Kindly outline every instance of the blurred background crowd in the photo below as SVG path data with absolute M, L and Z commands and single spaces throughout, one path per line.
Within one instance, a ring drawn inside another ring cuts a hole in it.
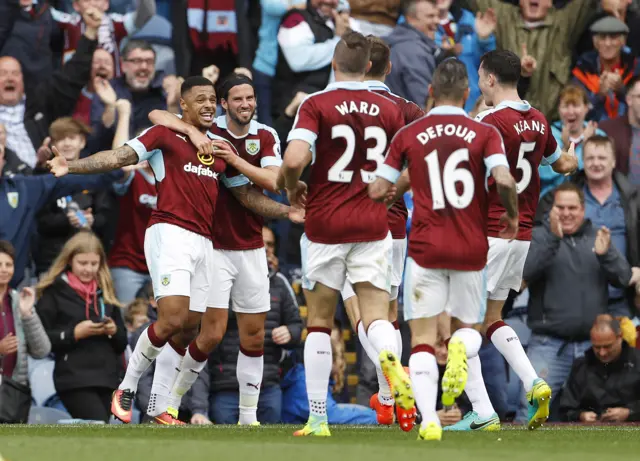
M 640 276 L 640 61 L 640 14 L 636 0 L 277 0 L 6 0 L 0 2 L 0 409 L 1 422 L 109 421 L 109 401 L 141 330 L 155 318 L 155 302 L 142 247 L 145 225 L 157 201 L 153 174 L 148 166 L 109 174 L 54 179 L 44 168 L 54 146 L 69 160 L 117 146 L 149 127 L 148 113 L 157 108 L 178 112 L 181 78 L 199 73 L 215 82 L 234 72 L 253 78 L 257 99 L 256 119 L 278 131 L 283 151 L 299 105 L 306 95 L 324 89 L 333 79 L 330 63 L 337 40 L 348 28 L 385 38 L 391 49 L 392 70 L 386 81 L 391 91 L 428 110 L 428 85 L 438 62 L 455 55 L 467 65 L 472 93 L 466 108 L 472 116 L 484 107 L 476 79 L 481 54 L 497 48 L 518 52 L 522 62 L 521 96 L 546 115 L 559 146 L 576 145 L 581 171 L 569 178 L 541 165 L 542 197 L 521 292 L 512 292 L 503 314 L 526 346 L 535 369 L 554 389 L 552 421 L 615 422 L 640 421 L 640 354 L 636 349 L 638 300 L 635 286 L 626 286 L 620 274 L 632 266 L 635 280 Z M 275 220 L 262 230 L 270 267 L 271 308 L 266 324 L 265 365 L 257 419 L 263 423 L 303 423 L 308 415 L 301 347 L 305 337 L 306 305 L 300 289 L 300 226 Z M 370 396 L 377 391 L 376 371 L 358 344 L 340 305 L 332 337 L 334 358 L 328 413 L 330 423 L 376 424 L 375 412 L 367 408 Z M 194 424 L 235 423 L 238 419 L 238 386 L 235 370 L 239 341 L 231 309 L 227 334 L 181 407 L 181 418 Z M 484 374 L 493 404 L 504 421 L 518 419 L 522 397 L 520 383 L 490 342 L 480 351 Z M 589 227 L 609 227 L 617 259 L 595 257 Z M 463 397 L 454 408 L 439 412 L 444 425 L 458 421 L 469 406 Z M 152 369 L 139 387 L 136 404 L 144 416 L 151 387 Z M 408 344 L 409 336 L 400 300 L 400 325 Z M 560 210 L 560 221 L 549 222 L 549 211 L 554 206 Z M 438 363 L 446 363 L 446 346 L 438 346 Z M 411 212 L 411 193 L 404 197 Z M 406 343 L 404 363 L 411 349 Z

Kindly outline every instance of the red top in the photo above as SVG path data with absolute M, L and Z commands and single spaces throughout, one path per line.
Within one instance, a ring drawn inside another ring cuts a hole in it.
M 116 76 L 121 76 L 119 48 L 120 49 L 121 41 L 135 28 L 133 13 L 122 15 L 113 13 L 103 14 L 102 22 L 98 30 L 97 36 L 98 42 L 98 47 L 107 50 L 112 56 L 114 61 Z M 78 43 L 85 30 L 85 25 L 81 16 L 77 13 L 65 13 L 52 8 L 51 13 L 54 20 L 63 33 L 64 37 L 63 62 L 65 62 L 70 59 L 77 49 Z
M 469 118 L 462 108 L 447 106 L 439 106 L 430 111 L 428 115 L 402 129 L 393 139 L 385 163 L 378 171 L 378 176 L 395 183 L 399 177 L 404 165 L 408 164 L 409 173 L 414 201 L 411 233 L 409 237 L 409 255 L 422 267 L 471 271 L 480 270 L 485 266 L 488 253 L 487 230 L 488 193 L 485 187 L 485 179 L 493 167 L 500 165 L 508 166 L 501 137 L 496 129 Z
M 144 238 L 146 229 L 153 210 L 157 204 L 157 195 L 155 183 L 155 179 L 142 170 L 133 171 L 128 181 L 122 185 L 114 185 L 116 192 L 120 194 L 118 223 L 115 238 L 109 257 L 108 263 L 110 267 L 124 267 L 139 273 L 144 274 L 148 272 L 144 251 Z
M 0 316 L 0 339 L 6 337 L 10 332 L 15 336 L 16 332 L 10 296 L 8 290 L 0 304 L 1 311 Z M 0 358 L 0 367 L 2 370 L 2 375 L 5 376 L 11 377 L 17 363 L 17 353 L 18 352 L 6 355 Z
M 227 188 L 222 188 L 219 195 L 215 217 L 215 222 L 219 224 L 215 226 L 213 240 L 215 248 L 227 250 L 247 250 L 260 248 L 264 246 L 262 234 L 263 218 L 241 205 Z M 248 134 L 238 138 L 228 131 L 225 115 L 217 118 L 211 129 L 212 133 L 224 138 L 234 145 L 239 155 L 251 165 L 264 168 L 271 166 L 280 167 L 282 163 L 280 152 L 280 143 L 278 135 L 272 128 L 254 121 L 250 122 Z M 256 189 L 260 190 L 258 186 L 253 185 Z
M 85 87 L 78 98 L 74 111 L 73 116 L 74 119 L 86 124 L 86 125 L 91 126 L 90 113 L 91 115 L 91 107 L 93 98 L 93 94 L 89 93 Z
M 327 244 L 333 244 L 382 240 L 388 234 L 387 211 L 384 204 L 372 201 L 368 196 L 367 185 L 375 179 L 375 169 L 384 162 L 384 154 L 392 137 L 404 124 L 401 111 L 393 101 L 369 90 L 363 82 L 337 82 L 329 85 L 325 90 L 310 95 L 302 102 L 288 139 L 306 141 L 311 145 L 313 154 L 306 208 L 305 233 L 310 241 Z
M 532 229 L 540 194 L 540 180 L 538 168 L 540 164 L 552 164 L 559 158 L 561 154 L 547 121 L 543 114 L 532 107 L 526 102 L 504 101 L 494 108 L 478 115 L 477 119 L 497 128 L 503 139 L 511 173 L 517 182 L 520 221 L 517 240 L 531 241 Z M 489 223 L 489 236 L 496 238 L 504 226 L 499 223 L 500 218 L 505 212 L 505 208 L 501 204 L 499 195 L 493 182 L 490 178 L 489 183 L 490 188 Z
M 389 88 L 383 83 L 375 80 L 365 82 L 368 86 L 370 90 L 387 97 L 396 103 L 401 110 L 405 124 L 408 125 L 417 120 L 425 115 L 424 111 L 414 103 L 390 92 Z M 403 197 L 402 197 L 394 203 L 388 211 L 388 223 L 393 239 L 404 239 L 406 236 L 406 232 L 408 213 Z
M 157 195 L 157 207 L 152 211 L 148 227 L 158 223 L 165 223 L 174 225 L 211 239 L 213 234 L 215 209 L 219 188 L 219 178 L 231 186 L 248 184 L 248 179 L 229 168 L 223 160 L 210 156 L 199 155 L 196 148 L 188 138 L 163 126 L 156 125 L 146 130 L 139 136 L 125 143 L 136 151 L 140 161 L 148 160 L 155 176 Z M 223 139 L 209 133 L 211 139 Z

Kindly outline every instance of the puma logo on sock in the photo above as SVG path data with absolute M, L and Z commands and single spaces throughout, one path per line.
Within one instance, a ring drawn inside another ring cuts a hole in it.
M 150 362 L 153 362 L 153 360 L 148 357 L 143 353 L 141 351 L 141 354 L 144 358 Z
M 259 390 L 259 386 L 260 384 L 247 383 L 247 386 L 255 388 L 257 390 Z

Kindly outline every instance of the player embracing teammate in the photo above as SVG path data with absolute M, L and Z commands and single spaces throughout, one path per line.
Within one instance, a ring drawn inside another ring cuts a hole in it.
M 154 381 L 161 380 L 168 395 L 155 394 L 165 398 L 151 406 L 162 410 L 153 414 L 155 422 L 168 425 L 183 424 L 176 419 L 180 398 L 189 388 L 205 365 L 209 353 L 221 339 L 226 327 L 228 300 L 220 302 L 220 278 L 230 269 L 222 258 L 216 256 L 212 241 L 217 226 L 223 225 L 217 211 L 217 202 L 222 182 L 237 203 L 264 217 L 302 219 L 302 213 L 290 207 L 276 203 L 250 184 L 247 178 L 230 165 L 239 153 L 225 137 L 210 133 L 218 101 L 213 84 L 204 77 L 190 77 L 182 84 L 181 95 L 182 120 L 174 119 L 182 125 L 183 133 L 160 125 L 153 126 L 118 149 L 100 152 L 84 159 L 68 162 L 55 151 L 56 157 L 48 163 L 56 177 L 71 173 L 83 174 L 108 171 L 148 160 L 154 174 L 158 191 L 158 203 L 152 214 L 145 236 L 145 254 L 158 304 L 158 319 L 142 333 L 128 364 L 125 377 L 112 399 L 112 414 L 124 422 L 130 422 L 133 400 L 140 377 L 155 359 L 164 356 L 156 365 Z M 256 385 L 260 388 L 262 355 L 253 354 L 250 366 L 243 366 L 242 370 L 258 375 Z M 253 350 L 261 350 L 260 326 L 251 330 Z M 246 406 L 248 420 L 254 417 L 258 399 L 250 396 Z M 278 148 L 272 143 L 272 155 L 279 158 Z M 254 303 L 256 308 L 263 309 L 265 304 Z M 192 339 L 200 323 L 200 333 Z

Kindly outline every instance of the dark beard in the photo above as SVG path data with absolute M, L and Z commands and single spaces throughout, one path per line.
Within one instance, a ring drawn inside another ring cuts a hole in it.
M 229 110 L 229 115 L 232 120 L 237 124 L 240 126 L 245 126 L 250 124 L 251 120 L 253 120 L 253 119 L 255 115 L 255 109 L 251 112 L 251 116 L 248 120 L 247 122 L 242 122 L 236 114 L 230 111 Z

